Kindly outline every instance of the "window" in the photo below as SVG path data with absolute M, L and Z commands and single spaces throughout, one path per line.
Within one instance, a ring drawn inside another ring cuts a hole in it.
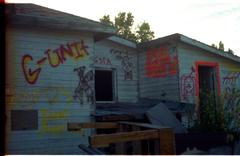
M 36 110 L 11 110 L 11 130 L 15 131 L 22 130 L 37 130 L 38 128 L 38 111 Z
M 95 70 L 95 97 L 96 101 L 112 101 L 114 100 L 113 89 L 113 71 L 109 70 Z

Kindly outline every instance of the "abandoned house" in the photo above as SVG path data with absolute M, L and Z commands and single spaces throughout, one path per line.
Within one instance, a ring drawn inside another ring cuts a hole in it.
M 222 52 L 205 44 L 180 34 L 175 34 L 144 43 L 137 44 L 117 36 L 114 28 L 91 20 L 32 4 L 7 4 L 6 9 L 7 22 L 6 33 L 6 92 L 7 106 L 6 114 L 7 118 L 6 133 L 6 154 L 81 154 L 81 150 L 77 145 L 82 144 L 88 145 L 88 137 L 95 132 L 90 129 L 81 129 L 81 131 L 72 132 L 68 131 L 67 123 L 71 123 L 118 121 L 128 121 L 147 122 L 159 125 L 172 127 L 175 133 L 183 133 L 187 132 L 186 128 L 192 124 L 190 114 L 200 111 L 199 106 L 201 102 L 201 93 L 207 90 L 213 93 L 216 98 L 224 94 L 224 99 L 232 104 L 231 108 L 240 97 L 234 94 L 234 90 L 240 90 L 240 61 L 239 57 Z

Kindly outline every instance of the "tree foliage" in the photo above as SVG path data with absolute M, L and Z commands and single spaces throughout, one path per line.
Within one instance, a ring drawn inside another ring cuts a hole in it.
M 143 23 L 137 26 L 137 28 L 135 28 L 136 31 L 132 31 L 134 30 L 133 26 L 134 24 L 134 16 L 129 11 L 128 13 L 124 12 L 119 12 L 117 16 L 115 17 L 114 22 L 111 21 L 109 15 L 104 15 L 100 20 L 101 23 L 107 24 L 116 28 L 118 34 L 124 38 L 128 39 L 132 41 L 139 42 L 137 43 L 148 41 L 153 39 L 154 37 L 154 33 L 155 32 L 151 31 L 150 26 L 147 22 L 143 22 Z
M 227 52 L 228 52 L 232 54 L 234 54 L 233 50 L 232 50 L 229 48 Z
M 138 25 L 138 30 L 136 31 L 137 35 L 138 42 L 144 42 L 149 41 L 149 40 L 154 38 L 154 32 L 150 30 L 150 25 L 148 23 L 144 22 L 140 25 Z
M 224 51 L 224 45 L 221 40 L 219 43 L 219 48 L 217 49 Z
M 108 25 L 113 26 L 113 22 L 111 22 L 110 17 L 109 15 L 104 15 L 100 20 L 101 23 Z
M 211 46 L 217 49 L 218 49 L 217 45 L 213 44 Z
M 225 50 L 224 45 L 224 44 L 221 40 L 218 45 L 218 46 L 214 44 L 211 45 L 212 47 L 222 51 L 230 53 L 230 54 L 234 55 L 233 49 L 232 51 L 229 47 L 228 51 L 223 51 Z

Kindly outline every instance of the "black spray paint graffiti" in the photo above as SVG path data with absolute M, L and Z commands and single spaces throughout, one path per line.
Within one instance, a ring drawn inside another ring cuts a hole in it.
M 182 75 L 181 80 L 181 98 L 182 96 L 183 100 L 188 101 L 189 99 L 187 98 L 192 97 L 193 97 L 195 92 L 195 78 L 194 74 L 195 76 L 194 72 L 195 74 L 195 70 L 192 66 L 191 71 L 190 73 L 186 75 Z
M 126 52 L 118 51 L 120 50 L 111 49 L 110 52 L 115 55 L 117 59 L 121 60 L 122 70 L 123 68 L 124 74 L 124 79 L 127 80 L 132 80 L 133 78 L 133 71 L 132 73 L 133 63 L 131 62 L 131 58 L 129 56 L 127 50 Z
M 231 111 L 235 110 L 233 109 L 236 108 L 238 104 L 240 107 L 240 90 L 235 88 L 227 87 L 225 89 L 224 98 L 226 101 L 226 109 Z
M 229 121 L 229 124 L 225 125 L 229 128 L 235 131 L 239 132 L 240 128 L 240 90 L 236 88 L 227 87 L 225 90 L 224 98 L 225 100 L 225 105 L 224 109 L 226 113 L 225 114 L 225 115 Z
M 92 70 L 87 72 L 85 75 L 85 68 L 87 67 L 83 66 L 80 66 L 82 67 L 76 68 L 74 70 L 75 73 L 75 70 L 78 74 L 79 78 L 79 82 L 77 88 L 75 89 L 73 98 L 76 99 L 78 99 L 80 102 L 80 104 L 83 104 L 83 99 L 85 93 L 87 100 L 87 102 L 91 102 L 91 104 L 94 104 L 94 92 L 92 88 L 89 83 L 89 82 L 94 80 L 94 75 Z
M 223 84 L 228 85 L 226 84 L 231 84 L 229 85 L 234 84 L 235 84 L 238 78 L 240 78 L 240 72 L 231 72 L 233 73 L 229 73 L 227 76 L 223 77 Z

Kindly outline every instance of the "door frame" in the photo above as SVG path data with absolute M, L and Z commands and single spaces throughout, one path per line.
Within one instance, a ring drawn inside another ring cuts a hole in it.
M 201 66 L 212 67 L 216 69 L 216 73 L 217 85 L 217 92 L 219 97 L 221 93 L 220 77 L 219 63 L 215 62 L 214 62 L 198 61 L 196 63 L 195 61 L 196 75 L 196 84 L 195 82 L 196 88 L 196 96 L 199 97 L 199 75 L 198 70 L 200 65 Z

